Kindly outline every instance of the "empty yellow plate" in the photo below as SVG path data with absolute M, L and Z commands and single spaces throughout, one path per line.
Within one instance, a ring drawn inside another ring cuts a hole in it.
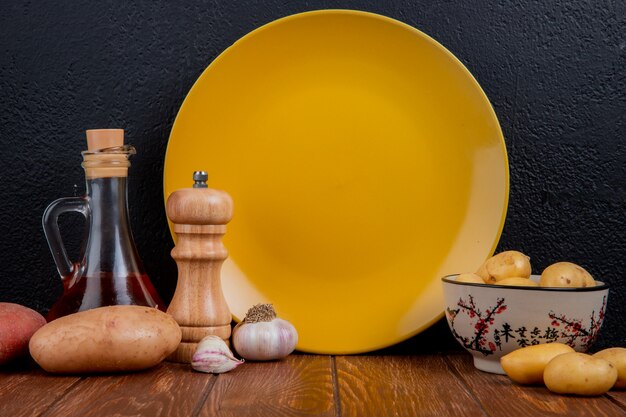
M 424 33 L 393 19 L 359 11 L 331 10 L 298 14 L 272 22 L 248 34 L 224 51 L 202 74 L 186 97 L 173 127 L 166 154 L 164 178 L 165 197 L 177 189 L 191 186 L 192 171 L 201 169 L 209 172 L 209 186 L 230 192 L 235 202 L 235 214 L 224 240 L 231 256 L 223 268 L 222 281 L 226 298 L 235 317 L 241 319 L 249 307 L 260 302 L 273 302 L 280 316 L 292 322 L 299 332 L 298 350 L 320 353 L 358 353 L 392 345 L 425 329 L 443 315 L 442 275 L 475 270 L 494 250 L 503 226 L 508 196 L 508 165 L 502 133 L 491 105 L 473 76 L 450 52 Z

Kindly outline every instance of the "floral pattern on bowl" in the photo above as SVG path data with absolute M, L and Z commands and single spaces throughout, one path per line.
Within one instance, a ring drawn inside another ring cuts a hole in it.
M 581 352 L 587 351 L 596 340 L 604 319 L 608 294 L 608 287 L 599 281 L 597 287 L 566 289 L 531 287 L 510 287 L 455 282 L 456 275 L 443 278 L 446 307 L 445 313 L 451 332 L 460 344 L 473 355 L 475 367 L 484 371 L 504 374 L 499 362 L 500 357 L 518 348 L 544 343 L 558 342 L 566 344 Z M 530 278 L 537 281 L 539 276 L 534 276 Z

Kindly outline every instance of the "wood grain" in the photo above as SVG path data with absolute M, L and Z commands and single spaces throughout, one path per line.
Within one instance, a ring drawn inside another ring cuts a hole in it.
M 144 372 L 119 375 L 91 376 L 81 382 L 73 389 L 71 393 L 49 410 L 45 415 L 54 416 L 147 416 L 153 417 L 162 416 L 189 416 L 193 414 L 204 393 L 214 383 L 216 376 L 195 372 L 187 365 L 171 364 L 162 364 L 155 368 Z
M 525 387 L 514 384 L 507 377 L 480 372 L 473 367 L 470 355 L 452 354 L 446 356 L 430 355 L 408 356 L 348 356 L 335 358 L 312 355 L 292 355 L 283 361 L 255 363 L 249 362 L 229 373 L 217 376 L 195 372 L 187 365 L 166 363 L 146 372 L 97 376 L 54 376 L 37 369 L 0 369 L 0 415 L 5 416 L 226 416 L 383 416 L 388 415 L 453 416 L 626 416 L 626 391 L 612 391 L 604 396 L 591 398 L 556 395 L 541 387 Z
M 522 386 L 514 383 L 506 376 L 486 373 L 476 370 L 472 363 L 471 356 L 464 354 L 448 355 L 446 359 L 450 365 L 467 384 L 489 415 L 500 416 L 566 416 L 570 417 L 579 416 L 591 417 L 596 416 L 624 416 L 624 410 L 605 396 L 595 397 L 582 397 L 558 395 L 551 392 L 542 386 Z
M 249 362 L 231 372 L 219 376 L 200 412 L 200 416 L 319 416 L 327 416 L 334 415 L 333 380 L 332 382 L 331 358 L 327 356 L 291 355 L 282 361 L 264 362 Z
M 616 390 L 614 391 L 610 391 L 607 395 L 611 400 L 622 408 L 624 409 L 624 413 L 626 416 L 626 390 L 622 390 L 618 391 Z
M 442 357 L 435 355 L 415 356 L 348 356 L 336 358 L 337 377 L 342 416 L 373 416 L 396 415 L 441 416 L 449 415 L 460 416 L 476 416 L 485 415 L 483 410 L 449 369 Z
M 0 373 L 0 415 L 14 417 L 40 415 L 53 404 L 58 401 L 80 381 L 81 377 L 71 376 L 53 376 L 39 369 L 31 370 L 9 370 L 3 369 Z

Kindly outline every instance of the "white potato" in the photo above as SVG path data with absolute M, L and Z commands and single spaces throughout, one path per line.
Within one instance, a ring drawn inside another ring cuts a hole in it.
M 618 377 L 616 382 L 613 388 L 618 389 L 626 389 L 626 348 L 620 347 L 615 347 L 613 348 L 609 348 L 598 352 L 593 355 L 594 357 L 599 358 L 606 360 L 612 364 L 616 369 L 618 373 Z
M 513 277 L 519 277 L 528 278 L 531 274 L 530 258 L 524 254 L 518 251 L 505 251 L 493 256 L 485 261 L 476 272 L 486 283 L 495 283 L 503 279 Z
M 592 287 L 596 285 L 595 281 L 591 275 L 586 270 L 580 266 L 570 262 L 558 262 L 549 266 L 542 272 L 540 280 L 540 286 L 545 287 L 570 287 L 575 288 L 588 287 Z
M 516 350 L 504 356 L 500 359 L 500 363 L 503 369 L 512 380 L 520 384 L 539 384 L 543 383 L 543 376 L 545 367 L 552 359 L 561 354 L 574 352 L 574 349 L 567 345 L 560 343 L 550 343 L 524 347 Z
M 459 275 L 458 275 L 456 279 L 456 282 L 466 283 L 485 284 L 484 280 L 481 277 L 474 273 L 463 273 Z
M 511 277 L 507 278 L 497 281 L 496 285 L 513 286 L 519 286 L 538 287 L 539 285 L 538 283 L 527 278 L 519 277 Z
M 550 391 L 561 394 L 572 394 L 586 396 L 596 396 L 601 395 L 609 391 L 614 385 L 617 379 L 618 374 L 616 368 L 609 362 L 603 359 L 581 353 L 576 352 L 572 353 L 567 353 L 557 356 L 546 365 L 543 376 L 545 385 Z

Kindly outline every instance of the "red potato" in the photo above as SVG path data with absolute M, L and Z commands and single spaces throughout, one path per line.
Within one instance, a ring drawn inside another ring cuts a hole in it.
M 2 302 L 0 305 L 0 366 L 11 361 L 27 355 L 29 341 L 32 335 L 41 327 L 46 324 L 45 318 L 37 312 L 27 307 L 12 303 L 6 303 Z

